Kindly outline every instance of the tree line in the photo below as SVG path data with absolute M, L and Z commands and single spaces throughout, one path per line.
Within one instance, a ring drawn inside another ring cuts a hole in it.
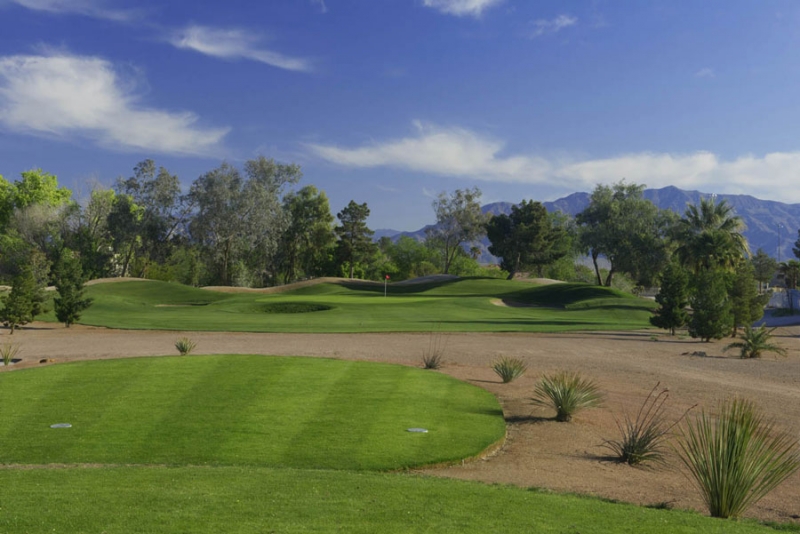
M 722 306 L 733 315 L 710 313 L 731 330 L 748 321 L 735 302 L 757 298 L 736 296 L 756 283 L 768 283 L 779 266 L 761 250 L 750 258 L 741 220 L 724 201 L 704 200 L 697 206 L 689 206 L 682 217 L 643 198 L 644 185 L 621 183 L 594 188 L 588 207 L 573 219 L 559 212 L 549 213 L 539 201 L 525 200 L 512 207 L 510 214 L 488 215 L 481 211 L 479 188 L 441 192 L 432 204 L 437 223 L 426 229 L 424 242 L 408 237 L 373 241 L 373 231 L 368 227 L 369 207 L 353 200 L 333 217 L 326 194 L 312 185 L 300 187 L 301 167 L 258 156 L 238 168 L 226 162 L 199 177 L 183 192 L 178 177 L 148 158 L 136 165 L 130 178 L 119 178 L 111 189 L 97 187 L 80 203 L 53 175 L 41 170 L 25 171 L 14 183 L 0 177 L 0 280 L 8 283 L 24 274 L 38 287 L 54 282 L 58 263 L 73 262 L 78 279 L 131 276 L 196 285 L 272 286 L 312 277 L 333 276 L 399 280 L 438 273 L 513 277 L 522 272 L 559 279 L 628 288 L 662 286 L 661 307 L 653 323 L 673 330 L 689 319 L 680 310 L 725 296 Z M 499 269 L 480 265 L 476 261 L 482 252 L 477 242 L 487 236 L 490 253 L 501 259 Z M 800 262 L 793 260 L 780 266 L 788 285 L 795 287 L 800 277 Z M 699 337 L 707 338 L 706 332 L 694 327 Z M 588 257 L 591 267 L 575 260 Z
M 56 176 L 39 169 L 24 172 L 12 182 L 0 176 L 0 284 L 10 284 L 14 290 L 0 299 L 0 321 L 12 326 L 26 323 L 44 311 L 43 287 L 55 284 L 68 272 L 79 289 L 84 280 L 111 277 L 138 277 L 200 286 L 217 285 L 265 287 L 313 277 L 332 276 L 403 279 L 445 272 L 462 275 L 493 275 L 497 270 L 483 268 L 461 245 L 482 229 L 483 220 L 480 216 L 471 221 L 466 206 L 478 205 L 479 189 L 439 197 L 433 207 L 442 225 L 430 232 L 425 244 L 410 238 L 373 242 L 373 231 L 368 227 L 369 207 L 353 200 L 333 217 L 326 194 L 312 185 L 300 187 L 301 167 L 258 156 L 239 167 L 226 163 L 201 175 L 183 192 L 178 176 L 148 158 L 135 166 L 131 176 L 118 178 L 112 188 L 96 187 L 80 202 L 67 187 L 60 186 Z M 72 322 L 89 301 L 64 286 L 56 303 L 57 312 L 67 300 L 73 302 L 66 323 Z M 448 228 L 449 218 L 458 220 Z

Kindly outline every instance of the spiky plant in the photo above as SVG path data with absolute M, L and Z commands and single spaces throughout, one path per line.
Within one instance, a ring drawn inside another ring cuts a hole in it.
M 0 348 L 0 358 L 2 359 L 4 366 L 8 366 L 12 363 L 14 359 L 21 349 L 20 345 L 16 344 L 8 343 L 4 343 Z
M 428 369 L 438 369 L 443 365 L 444 357 L 448 340 L 440 332 L 432 331 L 429 338 L 429 342 L 427 350 L 423 351 L 422 360 L 423 368 Z
M 181 355 L 188 355 L 193 351 L 197 344 L 193 341 L 187 337 L 183 337 L 178 339 L 175 343 L 175 347 Z
M 664 413 L 664 406 L 669 397 L 669 390 L 665 388 L 658 392 L 659 382 L 648 395 L 633 420 L 627 413 L 623 422 L 615 420 L 621 435 L 620 439 L 605 441 L 604 446 L 610 449 L 621 461 L 630 465 L 638 465 L 646 462 L 657 463 L 663 463 L 666 450 L 666 443 L 672 430 L 683 417 L 672 423 L 667 422 Z
M 721 403 L 716 419 L 703 411 L 683 428 L 676 449 L 691 478 L 699 489 L 712 517 L 739 517 L 751 505 L 758 501 L 796 471 L 800 466 L 800 457 L 797 440 L 785 432 L 776 431 L 774 423 L 766 419 L 751 401 L 738 398 Z
M 544 375 L 534 388 L 534 397 L 532 401 L 535 405 L 551 407 L 556 410 L 556 421 L 563 422 L 569 422 L 575 413 L 585 408 L 600 406 L 602 402 L 602 395 L 593 381 L 584 378 L 576 372 L 560 371 L 551 375 Z
M 503 383 L 509 383 L 523 375 L 527 369 L 526 363 L 522 360 L 518 358 L 504 356 L 490 364 L 495 373 L 501 378 Z
M 732 343 L 725 347 L 723 351 L 735 348 L 740 350 L 740 357 L 744 359 L 755 358 L 760 358 L 763 353 L 769 352 L 773 352 L 780 355 L 786 355 L 786 350 L 778 345 L 771 343 L 772 333 L 776 328 L 768 329 L 763 325 L 758 328 L 745 328 L 742 333 L 740 341 Z

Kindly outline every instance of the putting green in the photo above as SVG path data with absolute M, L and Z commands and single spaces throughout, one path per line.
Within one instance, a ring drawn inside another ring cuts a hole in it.
M 457 460 L 478 454 L 503 438 L 506 429 L 500 405 L 489 392 L 439 373 L 395 365 L 323 359 L 230 355 L 85 361 L 0 375 L 0 437 L 2 462 L 29 464 L 70 463 L 195 465 L 241 465 L 362 470 L 389 470 Z M 427 428 L 428 434 L 407 432 L 407 428 Z M 57 423 L 70 423 L 72 428 L 50 428 Z
M 369 332 L 436 331 L 547 332 L 578 330 L 618 330 L 647 328 L 654 303 L 610 289 L 582 284 L 561 284 L 537 286 L 528 283 L 493 279 L 465 279 L 424 285 L 390 286 L 388 296 L 384 297 L 382 286 L 361 284 L 321 284 L 272 295 L 256 293 L 234 294 L 216 292 L 161 282 L 123 282 L 90 286 L 88 293 L 94 300 L 94 305 L 84 312 L 81 323 L 98 326 L 130 329 L 275 332 Z M 51 311 L 43 320 L 56 320 Z M 497 306 L 504 301 L 512 306 Z

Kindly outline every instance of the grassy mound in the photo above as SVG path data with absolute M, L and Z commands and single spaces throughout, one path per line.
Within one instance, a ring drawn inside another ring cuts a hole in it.
M 501 408 L 491 393 L 447 376 L 403 366 L 321 359 L 251 356 L 234 356 L 150 358 L 82 362 L 3 374 L 0 390 L 0 437 L 2 462 L 28 464 L 75 463 L 196 465 L 236 465 L 363 470 L 389 470 L 462 459 L 477 454 L 504 437 L 505 427 Z M 412 426 L 429 429 L 427 435 L 406 432 Z M 71 423 L 72 429 L 51 429 L 55 423 Z
M 130 282 L 94 285 L 87 290 L 95 304 L 83 314 L 82 324 L 131 329 L 278 332 L 364 332 L 437 331 L 550 332 L 573 330 L 617 330 L 650 328 L 648 319 L 655 304 L 611 289 L 581 284 L 563 284 L 536 286 L 529 283 L 492 279 L 457 279 L 417 285 L 389 286 L 388 296 L 384 297 L 383 287 L 377 284 L 349 283 L 312 285 L 287 292 L 268 295 L 261 293 L 221 293 L 161 282 Z M 491 304 L 496 299 L 515 301 L 525 306 L 501 307 Z M 325 313 L 305 313 L 324 309 Z M 54 320 L 52 314 L 43 319 Z

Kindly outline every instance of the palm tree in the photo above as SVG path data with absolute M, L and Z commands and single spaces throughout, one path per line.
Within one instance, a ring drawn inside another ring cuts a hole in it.
M 735 348 L 740 350 L 740 357 L 745 359 L 750 358 L 760 358 L 763 353 L 768 352 L 773 352 L 780 355 L 786 355 L 786 350 L 778 345 L 771 343 L 772 333 L 775 329 L 768 329 L 763 325 L 759 328 L 746 328 L 741 337 L 741 341 L 732 343 L 725 347 L 723 351 Z
M 748 242 L 741 232 L 746 228 L 741 218 L 733 214 L 733 208 L 724 200 L 717 203 L 712 199 L 700 199 L 700 205 L 688 205 L 683 218 L 678 222 L 677 240 L 680 244 L 677 253 L 682 263 L 697 272 L 715 267 L 732 269 L 741 258 L 750 255 Z

